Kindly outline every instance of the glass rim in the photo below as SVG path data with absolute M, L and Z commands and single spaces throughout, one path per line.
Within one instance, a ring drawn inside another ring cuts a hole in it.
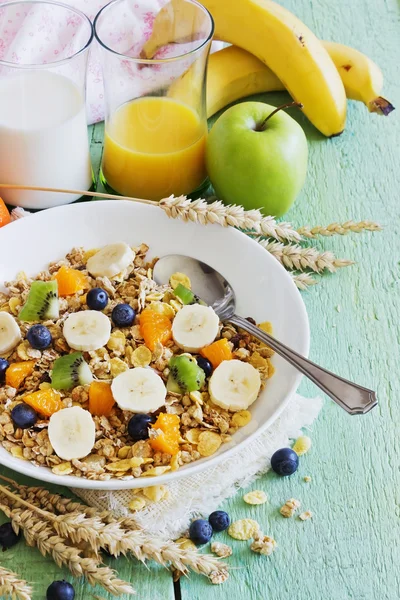
M 47 69 L 67 63 L 79 55 L 85 52 L 89 48 L 94 36 L 94 30 L 92 22 L 86 14 L 76 8 L 61 2 L 50 0 L 14 0 L 10 2 L 5 2 L 0 4 L 0 10 L 5 7 L 25 4 L 38 5 L 43 4 L 57 6 L 63 8 L 80 16 L 90 26 L 90 33 L 87 42 L 75 53 L 65 58 L 41 64 L 37 63 L 24 63 L 24 64 L 12 62 L 0 59 L 0 65 L 22 70 L 33 69 Z
M 123 0 L 112 0 L 102 8 L 97 14 L 93 23 L 94 35 L 98 43 L 106 50 L 117 56 L 138 64 L 166 64 L 175 62 L 198 52 L 211 41 L 213 36 L 215 27 L 213 18 L 209 10 L 196 0 L 185 0 L 185 1 L 195 5 L 206 14 L 208 15 L 210 23 L 210 30 L 208 36 L 195 48 L 177 56 L 162 59 L 144 58 L 134 58 L 112 49 L 103 42 L 97 32 L 97 21 L 105 10 L 122 1 Z

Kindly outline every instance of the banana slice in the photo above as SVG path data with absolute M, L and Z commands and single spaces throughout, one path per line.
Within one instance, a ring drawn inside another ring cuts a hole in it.
M 18 344 L 21 339 L 21 334 L 20 329 L 16 321 L 13 316 L 6 312 L 0 312 L 0 354 L 8 352 L 14 348 Z
M 63 329 L 63 334 L 69 346 L 75 350 L 86 351 L 91 351 L 96 350 L 106 345 L 110 338 L 111 330 L 111 324 L 109 318 L 104 314 L 95 310 L 87 310 L 85 311 L 70 314 L 65 321 Z
M 261 384 L 260 374 L 251 364 L 238 360 L 234 359 L 232 360 L 224 361 L 216 368 L 211 377 L 209 383 L 209 392 L 211 400 L 218 406 L 224 409 L 234 412 L 246 409 L 257 399 Z
M 167 391 L 162 379 L 150 368 L 137 367 L 128 370 L 115 377 L 111 385 L 111 389 L 113 396 L 119 407 L 123 410 L 128 410 L 137 413 L 149 413 L 153 412 L 165 404 L 165 400 Z
M 210 307 L 197 304 L 183 306 L 179 311 L 174 318 L 172 326 L 172 333 L 175 343 L 181 348 L 188 352 L 196 352 L 214 341 L 218 333 L 219 323 L 219 319 L 214 310 Z
M 77 406 L 63 409 L 53 414 L 50 418 L 48 428 L 48 434 L 50 442 L 56 454 L 64 460 L 80 459 L 88 455 L 91 451 L 95 442 L 95 425 L 90 412 Z
M 111 244 L 104 247 L 91 257 L 87 261 L 86 267 L 89 273 L 95 277 L 104 276 L 111 278 L 120 273 L 130 265 L 135 260 L 135 254 L 129 246 L 123 242 Z

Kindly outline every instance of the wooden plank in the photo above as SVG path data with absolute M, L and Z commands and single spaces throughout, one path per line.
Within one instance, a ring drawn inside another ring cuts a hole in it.
M 249 600 L 350 600 L 394 600 L 399 597 L 400 583 L 398 561 L 400 472 L 398 468 L 400 416 L 397 407 L 399 395 L 399 301 L 400 283 L 398 230 L 400 225 L 399 193 L 400 185 L 399 158 L 400 123 L 396 113 L 387 119 L 369 114 L 363 105 L 350 102 L 347 129 L 340 138 L 326 140 L 302 119 L 310 144 L 310 165 L 306 188 L 286 218 L 297 224 L 323 225 L 335 221 L 374 219 L 386 225 L 383 233 L 324 239 L 317 245 L 358 262 L 355 266 L 323 279 L 319 286 L 304 294 L 312 330 L 311 357 L 327 367 L 377 390 L 380 406 L 365 417 L 350 417 L 327 399 L 322 413 L 312 432 L 313 448 L 301 461 L 299 472 L 290 478 L 282 479 L 270 474 L 252 485 L 250 489 L 264 489 L 270 496 L 270 504 L 254 508 L 244 504 L 241 492 L 220 507 L 228 511 L 233 519 L 251 517 L 259 521 L 264 531 L 275 538 L 279 546 L 272 557 L 257 556 L 249 550 L 249 542 L 236 542 L 224 533 L 215 538 L 233 545 L 234 555 L 228 560 L 233 567 L 230 578 L 222 587 L 209 585 L 199 578 L 181 580 L 182 600 L 237 598 Z M 400 7 L 396 0 L 378 0 L 372 3 L 367 0 L 318 0 L 282 0 L 282 4 L 294 11 L 322 38 L 349 44 L 367 53 L 382 67 L 385 77 L 384 95 L 398 104 L 400 98 L 398 48 L 400 36 Z M 282 518 L 277 510 L 290 497 L 295 497 L 316 516 L 310 521 Z M 271 94 L 257 98 L 276 105 L 282 102 L 286 96 Z M 300 390 L 306 395 L 316 395 L 317 389 L 304 381 Z M 303 475 L 312 475 L 312 483 L 304 484 Z

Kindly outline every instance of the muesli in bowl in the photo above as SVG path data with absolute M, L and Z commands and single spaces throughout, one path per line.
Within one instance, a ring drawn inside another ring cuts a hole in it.
M 146 261 L 147 244 L 132 248 L 121 242 L 96 249 L 74 248 L 63 260 L 50 264 L 48 270 L 31 279 L 21 272 L 14 281 L 5 284 L 8 293 L 0 293 L 0 442 L 13 456 L 51 469 L 53 473 L 102 480 L 157 476 L 214 453 L 251 419 L 250 408 L 274 370 L 270 361 L 273 351 L 243 331 L 220 322 L 215 312 L 192 293 L 190 280 L 185 274 L 175 273 L 166 286 L 157 285 L 151 275 L 156 260 Z M 271 325 L 267 321 L 259 325 L 271 333 Z

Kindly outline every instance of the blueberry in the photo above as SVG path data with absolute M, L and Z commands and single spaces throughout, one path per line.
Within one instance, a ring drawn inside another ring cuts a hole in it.
M 48 328 L 43 325 L 36 324 L 29 329 L 27 333 L 27 338 L 32 348 L 41 350 L 49 347 L 52 341 L 52 337 L 50 332 Z
M 13 408 L 11 412 L 11 417 L 15 426 L 22 429 L 27 429 L 35 425 L 38 418 L 36 411 L 28 405 L 24 403 L 20 403 Z
M 130 418 L 128 425 L 128 432 L 131 438 L 135 441 L 143 440 L 148 439 L 149 435 L 148 428 L 153 420 L 151 416 L 146 414 L 135 414 Z
M 87 293 L 86 302 L 89 309 L 101 311 L 107 306 L 109 298 L 107 292 L 101 288 L 93 288 Z
M 0 384 L 5 382 L 5 373 L 8 367 L 9 367 L 9 363 L 6 359 L 2 358 L 0 358 Z
M 120 327 L 127 327 L 132 325 L 135 319 L 136 314 L 133 308 L 128 304 L 117 304 L 112 311 L 111 317 L 113 322 L 115 326 Z
M 230 518 L 228 514 L 224 511 L 213 511 L 209 516 L 209 522 L 213 530 L 217 532 L 223 531 L 229 527 L 230 523 Z
M 271 466 L 274 471 L 279 475 L 283 476 L 287 476 L 291 475 L 298 469 L 299 461 L 298 455 L 290 448 L 282 448 L 274 453 L 271 458 Z
M 72 585 L 64 580 L 60 581 L 55 581 L 48 587 L 46 595 L 46 600 L 74 600 L 75 596 L 75 591 Z
M 212 365 L 209 360 L 201 356 L 197 356 L 196 359 L 198 365 L 204 372 L 206 377 L 207 377 L 211 376 L 213 369 Z
M 7 522 L 0 526 L 0 547 L 2 547 L 3 551 L 12 547 L 17 544 L 22 534 L 17 535 L 14 531 L 10 522 Z
M 197 519 L 190 524 L 189 531 L 189 537 L 196 545 L 200 545 L 205 544 L 210 541 L 212 536 L 213 532 L 212 528 L 209 522 L 203 519 Z

